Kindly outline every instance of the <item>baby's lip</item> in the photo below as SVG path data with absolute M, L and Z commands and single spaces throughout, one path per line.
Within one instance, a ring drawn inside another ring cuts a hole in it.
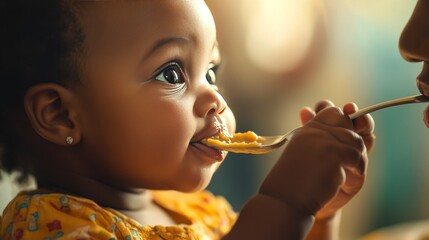
M 203 130 L 194 135 L 195 136 L 191 139 L 191 143 L 200 142 L 204 139 L 212 137 L 218 134 L 226 127 L 221 117 L 217 115 L 215 115 L 210 121 L 203 129 Z
M 211 123 L 207 125 L 204 129 L 200 131 L 196 134 L 194 136 L 191 140 L 190 142 L 193 143 L 200 142 L 204 139 L 209 138 L 219 133 L 221 129 L 216 126 L 212 121 Z
M 225 155 L 225 154 L 223 151 L 210 147 L 206 145 L 201 142 L 194 142 L 196 143 L 191 143 L 191 145 L 200 151 L 206 154 L 206 156 L 210 157 L 210 159 L 214 159 L 216 161 L 214 162 L 210 161 L 210 164 L 212 164 L 216 162 L 220 162 L 224 159 Z

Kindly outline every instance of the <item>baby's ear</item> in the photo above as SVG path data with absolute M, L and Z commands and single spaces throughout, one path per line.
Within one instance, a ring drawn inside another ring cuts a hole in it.
M 53 143 L 64 146 L 74 144 L 80 141 L 81 137 L 80 127 L 77 120 L 77 103 L 72 92 L 59 84 L 51 83 L 43 83 L 31 87 L 26 93 L 24 97 L 24 105 L 26 113 L 33 128 L 41 137 Z

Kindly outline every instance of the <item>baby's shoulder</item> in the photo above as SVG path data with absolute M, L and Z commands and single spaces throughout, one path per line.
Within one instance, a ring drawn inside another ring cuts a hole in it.
M 152 197 L 154 201 L 163 207 L 171 211 L 184 215 L 193 222 L 204 221 L 204 219 L 210 219 L 216 222 L 228 222 L 235 221 L 236 214 L 231 206 L 226 199 L 221 196 L 214 196 L 211 192 L 205 191 L 194 193 L 185 193 L 173 191 L 152 191 Z
M 229 211 L 233 212 L 232 208 L 228 202 L 224 197 L 220 196 L 214 196 L 211 192 L 207 191 L 203 191 L 194 193 L 185 193 L 174 191 L 153 191 L 151 192 L 153 200 L 162 206 L 171 209 L 179 209 L 185 208 L 188 210 L 197 210 L 208 211 L 213 210 L 217 211 L 221 210 L 224 211 Z
M 102 210 L 102 208 L 92 201 L 88 199 L 78 197 L 65 194 L 57 193 L 41 190 L 34 191 L 25 191 L 20 193 L 8 204 L 3 213 L 3 221 L 6 221 L 10 219 L 17 221 L 29 221 L 33 219 L 39 220 L 42 216 L 59 214 L 64 215 L 73 215 L 91 210 L 96 212 Z
M 216 239 L 228 232 L 235 220 L 236 216 L 229 204 L 223 197 L 218 197 L 208 192 L 204 192 L 188 194 L 171 191 L 155 191 L 151 193 L 155 202 L 166 209 L 176 217 L 183 218 L 185 225 L 171 226 L 144 226 L 114 210 L 101 207 L 91 200 L 74 196 L 43 191 L 35 191 L 31 192 L 22 192 L 15 197 L 4 210 L 0 225 L 0 239 L 56 239 L 62 237 L 66 239 L 129 239 L 136 235 L 145 239 L 160 239 L 156 237 L 162 235 L 162 239 L 177 239 L 194 239 L 190 236 L 208 236 L 212 239 Z
M 21 192 L 10 202 L 3 212 L 2 221 L 0 228 L 0 239 L 56 239 L 63 236 L 75 239 L 74 236 L 82 236 L 95 226 L 103 226 L 99 223 L 110 222 L 109 216 L 105 214 L 105 211 L 95 203 L 90 200 L 63 194 L 37 190 L 39 191 Z M 111 236 L 111 230 L 105 227 L 97 229 L 99 236 Z
M 227 234 L 237 219 L 237 214 L 233 209 L 226 199 L 221 196 L 214 196 L 211 192 L 205 191 L 194 193 L 185 193 L 173 191 L 152 191 L 152 196 L 154 201 L 164 208 L 175 214 L 175 217 L 181 222 L 188 222 L 195 226 L 202 226 L 208 231 L 217 234 L 221 236 Z

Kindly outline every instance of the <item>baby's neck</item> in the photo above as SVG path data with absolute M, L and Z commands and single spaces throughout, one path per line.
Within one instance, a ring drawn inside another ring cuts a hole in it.
M 85 176 L 72 173 L 63 173 L 59 176 L 37 177 L 37 183 L 40 188 L 52 189 L 58 191 L 87 198 L 92 200 L 101 206 L 115 209 L 119 211 L 138 211 L 143 210 L 152 203 L 151 195 L 146 189 L 127 189 L 112 185 L 108 183 L 96 180 Z
M 177 224 L 166 212 L 165 210 L 152 201 L 151 193 L 144 189 L 125 189 L 115 186 L 80 175 L 68 173 L 62 173 L 62 176 L 38 177 L 37 180 L 39 188 L 44 188 L 53 190 L 59 192 L 82 197 L 87 198 L 95 202 L 100 206 L 114 209 L 137 221 L 141 224 L 156 225 L 172 225 Z

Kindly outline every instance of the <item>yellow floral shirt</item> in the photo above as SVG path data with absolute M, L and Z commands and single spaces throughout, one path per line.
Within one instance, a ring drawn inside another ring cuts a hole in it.
M 194 240 L 219 239 L 229 231 L 235 221 L 237 216 L 224 198 L 214 196 L 208 192 L 188 194 L 171 191 L 151 191 L 154 201 L 181 222 L 190 223 L 171 226 L 154 226 L 142 225 L 113 209 L 101 207 L 91 200 L 74 196 L 38 190 L 30 192 L 22 192 L 10 202 L 4 211 L 2 219 L 0 217 L 0 240 L 49 240 L 62 239 L 85 240 L 132 240 L 136 239 L 145 240 L 175 240 L 190 239 Z

